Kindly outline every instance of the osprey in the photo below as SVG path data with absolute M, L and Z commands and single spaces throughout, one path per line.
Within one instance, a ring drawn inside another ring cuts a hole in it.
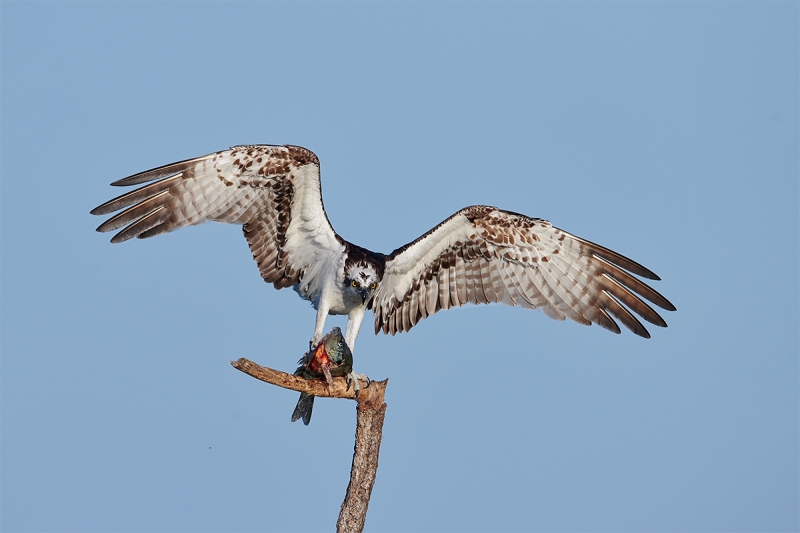
M 146 185 L 111 200 L 90 211 L 95 215 L 105 215 L 124 209 L 96 228 L 102 233 L 123 228 L 110 242 L 147 238 L 210 220 L 241 225 L 263 279 L 277 289 L 291 287 L 304 299 L 310 301 L 317 312 L 311 347 L 320 342 L 328 314 L 349 316 L 344 339 L 352 351 L 367 309 L 374 311 L 374 331 L 392 334 L 409 330 L 420 321 L 436 312 L 468 304 L 500 303 L 532 309 L 538 308 L 555 320 L 569 318 L 583 325 L 596 324 L 615 333 L 621 333 L 615 318 L 638 336 L 651 337 L 634 313 L 656 326 L 667 327 L 666 322 L 644 300 L 672 312 L 676 309 L 666 298 L 631 274 L 652 280 L 661 279 L 642 265 L 617 253 L 552 226 L 548 221 L 478 204 L 460 210 L 422 236 L 384 256 L 348 242 L 334 231 L 322 204 L 319 160 L 312 151 L 298 146 L 245 145 L 145 171 L 111 183 L 115 186 Z

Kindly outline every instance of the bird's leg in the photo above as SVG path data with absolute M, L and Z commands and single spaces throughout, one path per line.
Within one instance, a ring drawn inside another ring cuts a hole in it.
M 365 307 L 362 306 L 355 309 L 348 314 L 348 320 L 345 332 L 345 342 L 352 352 L 354 352 L 354 347 L 365 313 Z
M 322 338 L 325 324 L 329 310 L 321 301 L 317 310 L 316 321 L 314 334 L 309 343 L 309 350 L 313 352 L 314 348 L 318 345 Z
M 366 306 L 360 306 L 352 311 L 348 316 L 348 321 L 346 326 L 345 341 L 351 352 L 354 352 L 354 347 L 365 313 Z M 360 390 L 359 379 L 363 379 L 369 388 L 371 381 L 365 374 L 358 374 L 352 371 L 347 375 L 347 390 L 349 390 L 351 383 L 357 396 Z

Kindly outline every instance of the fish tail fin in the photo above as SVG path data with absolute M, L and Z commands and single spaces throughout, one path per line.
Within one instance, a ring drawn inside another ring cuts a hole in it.
M 311 418 L 314 400 L 314 396 L 306 393 L 301 393 L 300 397 L 295 408 L 290 421 L 294 422 L 302 418 L 305 425 L 309 424 Z

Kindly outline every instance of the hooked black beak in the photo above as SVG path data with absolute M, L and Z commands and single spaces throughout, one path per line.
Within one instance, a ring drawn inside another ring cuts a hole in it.
M 362 300 L 362 304 L 366 301 L 367 293 L 367 291 L 365 290 L 361 290 L 357 293 L 361 296 Z

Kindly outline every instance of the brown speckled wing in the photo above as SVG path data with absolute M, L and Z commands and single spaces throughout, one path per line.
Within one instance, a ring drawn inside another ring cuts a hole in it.
M 344 247 L 327 219 L 322 203 L 318 159 L 310 150 L 294 146 L 251 145 L 242 146 L 146 171 L 112 183 L 117 186 L 149 184 L 104 203 L 90 212 L 96 215 L 105 215 L 122 210 L 99 226 L 96 231 L 105 232 L 121 229 L 112 239 L 113 244 L 135 238 L 143 239 L 209 220 L 243 225 L 244 233 L 263 278 L 278 288 L 294 285 L 301 277 L 306 267 L 322 253 L 337 253 Z
M 602 246 L 579 238 L 552 226 L 549 222 L 486 206 L 473 206 L 461 210 L 418 239 L 398 249 L 387 257 L 384 277 L 373 302 L 376 330 L 391 334 L 409 330 L 421 320 L 439 311 L 466 304 L 501 303 L 542 310 L 546 315 L 558 320 L 568 318 L 585 325 L 596 324 L 617 334 L 621 331 L 615 319 L 640 336 L 649 338 L 649 333 L 635 315 L 657 326 L 666 327 L 666 323 L 642 298 L 664 309 L 672 311 L 676 308 L 660 294 L 631 274 L 655 280 L 660 278 L 643 266 Z

